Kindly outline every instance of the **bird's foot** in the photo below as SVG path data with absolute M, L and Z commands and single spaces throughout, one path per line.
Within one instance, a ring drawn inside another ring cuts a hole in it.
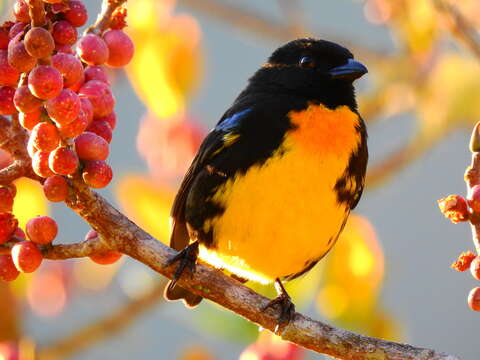
M 279 279 L 275 280 L 275 287 L 279 293 L 277 297 L 269 302 L 263 309 L 264 312 L 267 308 L 275 307 L 277 304 L 280 308 L 280 315 L 278 319 L 277 324 L 274 330 L 275 334 L 280 334 L 283 329 L 287 326 L 292 319 L 295 312 L 295 306 L 292 301 L 290 297 L 284 288 Z
M 194 242 L 186 247 L 171 259 L 167 262 L 167 266 L 169 266 L 176 262 L 180 262 L 171 281 L 168 288 L 172 289 L 185 271 L 189 272 L 190 276 L 193 276 L 199 251 L 199 246 L 198 242 Z

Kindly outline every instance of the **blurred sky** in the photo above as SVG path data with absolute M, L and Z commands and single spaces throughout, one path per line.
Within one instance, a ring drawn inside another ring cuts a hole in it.
M 465 300 L 469 290 L 478 284 L 471 276 L 457 273 L 448 268 L 458 253 L 471 248 L 470 229 L 465 225 L 452 225 L 438 212 L 436 200 L 451 193 L 464 193 L 463 173 L 470 157 L 467 151 L 468 134 L 457 132 L 433 149 L 425 156 L 402 172 L 385 186 L 366 192 L 356 211 L 367 217 L 374 225 L 383 246 L 386 259 L 386 275 L 382 297 L 387 308 L 401 321 L 407 336 L 406 340 L 414 345 L 432 348 L 454 354 L 465 360 L 479 360 L 478 337 L 480 330 L 479 314 L 469 310 Z M 248 78 L 280 43 L 240 31 L 180 5 L 177 11 L 192 13 L 199 22 L 203 36 L 202 42 L 206 55 L 204 80 L 191 105 L 190 112 L 209 128 L 214 124 L 244 86 Z M 200 335 L 188 320 L 194 315 L 180 304 L 163 304 L 145 316 L 120 335 L 78 355 L 75 359 L 174 359 L 184 344 L 204 343 L 211 347 L 219 360 L 237 359 L 244 345 L 216 338 L 208 333 Z M 362 2 L 347 0 L 324 1 L 304 0 L 303 5 L 309 26 L 369 47 L 394 51 L 395 46 L 386 27 L 369 24 L 363 14 Z M 26 330 L 36 339 L 47 342 L 79 325 L 84 324 L 127 300 L 121 289 L 122 276 L 144 270 L 142 266 L 129 259 L 111 290 L 100 293 L 84 294 L 75 298 L 60 318 L 39 318 L 32 314 L 26 317 Z M 132 90 L 124 77 L 116 85 L 118 124 L 114 137 L 110 161 L 117 179 L 131 171 L 147 171 L 146 165 L 136 152 L 136 132 L 145 109 Z M 368 130 L 372 164 L 407 139 L 414 123 L 409 117 L 400 117 L 393 121 L 377 123 Z M 54 205 L 54 215 L 60 222 L 60 239 L 79 240 L 87 230 L 87 226 L 62 205 Z M 228 2 L 254 9 L 262 14 L 282 19 L 275 0 L 229 0 Z M 101 4 L 96 0 L 88 0 L 87 3 L 92 12 Z M 357 84 L 359 91 L 368 86 L 368 76 Z M 375 76 L 375 69 L 370 69 L 370 76 Z M 107 189 L 106 194 L 114 202 Z

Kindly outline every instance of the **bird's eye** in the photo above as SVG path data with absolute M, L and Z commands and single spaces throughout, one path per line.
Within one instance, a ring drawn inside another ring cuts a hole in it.
M 302 56 L 299 62 L 300 67 L 307 68 L 311 68 L 315 67 L 315 62 L 313 58 L 309 56 Z

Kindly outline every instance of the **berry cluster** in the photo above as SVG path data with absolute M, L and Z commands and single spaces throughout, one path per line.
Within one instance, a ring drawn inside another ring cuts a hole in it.
M 38 26 L 38 19 L 31 19 L 33 12 L 25 0 L 16 0 L 13 7 L 15 22 L 7 21 L 0 28 L 0 115 L 18 117 L 19 124 L 30 133 L 27 148 L 31 158 L 33 171 L 44 180 L 43 187 L 46 198 L 52 202 L 66 201 L 69 193 L 69 182 L 77 173 L 90 188 L 103 188 L 109 184 L 113 176 L 111 168 L 106 162 L 116 120 L 114 109 L 115 101 L 104 66 L 123 67 L 131 60 L 134 50 L 133 42 L 122 30 L 125 24 L 126 9 L 118 9 L 117 16 L 113 16 L 109 28 L 104 31 L 88 32 L 79 38 L 77 28 L 86 24 L 89 15 L 81 0 L 43 0 L 45 18 L 42 25 Z M 48 217 L 38 217 L 29 221 L 26 228 L 28 240 L 11 212 L 16 188 L 11 185 L 0 188 L 0 244 L 14 242 L 11 254 L 0 256 L 0 280 L 14 280 L 19 272 L 32 272 L 41 264 L 41 247 L 50 244 L 57 232 L 57 226 L 54 220 Z M 108 254 L 94 261 L 101 263 L 111 263 L 114 256 Z M 6 117 L 0 116 L 0 123 L 11 123 Z
M 450 195 L 445 198 L 438 200 L 438 204 L 441 212 L 454 223 L 469 221 L 476 222 L 480 215 L 480 185 L 476 185 L 471 188 L 467 199 L 459 195 Z M 461 253 L 458 258 L 451 266 L 454 269 L 461 272 L 465 271 L 469 269 L 472 275 L 476 280 L 480 280 L 480 255 L 477 255 L 470 251 Z M 468 303 L 471 309 L 475 311 L 480 311 L 480 287 L 475 287 L 470 292 L 468 296 Z

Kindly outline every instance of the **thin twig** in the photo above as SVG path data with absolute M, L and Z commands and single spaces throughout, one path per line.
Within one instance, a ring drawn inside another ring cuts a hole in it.
M 253 33 L 257 36 L 284 42 L 292 40 L 299 34 L 292 33 L 292 29 L 288 24 L 286 25 L 281 22 L 273 20 L 248 10 L 243 7 L 238 6 L 219 0 L 179 0 L 178 3 L 189 7 L 206 15 L 220 20 L 225 22 L 230 26 L 234 26 L 239 29 Z M 337 35 L 330 34 L 328 31 L 317 31 L 313 32 L 309 31 L 310 35 L 320 37 L 326 39 L 334 39 L 348 48 L 357 56 L 364 59 L 368 58 L 372 60 L 379 59 L 384 59 L 388 54 L 384 51 L 358 46 L 345 39 L 339 39 Z
M 128 0 L 104 0 L 102 3 L 102 8 L 99 14 L 95 23 L 86 30 L 87 33 L 93 33 L 99 35 L 109 27 L 112 15 L 116 9 L 124 4 Z
M 466 170 L 464 178 L 467 186 L 467 194 L 470 194 L 474 186 L 480 184 L 480 122 L 476 124 L 472 133 L 470 144 L 470 150 L 472 154 L 471 163 L 469 167 Z M 480 256 L 480 219 L 478 218 L 478 214 L 470 214 L 470 222 L 472 234 L 472 239 L 477 252 Z
M 476 57 L 480 59 L 480 36 L 475 27 L 455 6 L 444 0 L 433 0 L 434 4 L 438 11 L 446 17 L 452 34 L 470 50 Z
M 40 349 L 37 355 L 37 360 L 49 360 L 64 359 L 89 347 L 104 340 L 112 337 L 122 331 L 130 325 L 140 316 L 159 304 L 163 302 L 163 291 L 166 281 L 160 280 L 146 294 L 134 299 L 114 310 L 113 312 L 91 324 L 89 324 L 63 339 L 57 341 Z
M 32 27 L 40 27 L 46 25 L 46 13 L 44 8 L 44 4 L 43 0 L 27 0 L 27 3 L 29 7 L 29 14 L 31 19 Z

